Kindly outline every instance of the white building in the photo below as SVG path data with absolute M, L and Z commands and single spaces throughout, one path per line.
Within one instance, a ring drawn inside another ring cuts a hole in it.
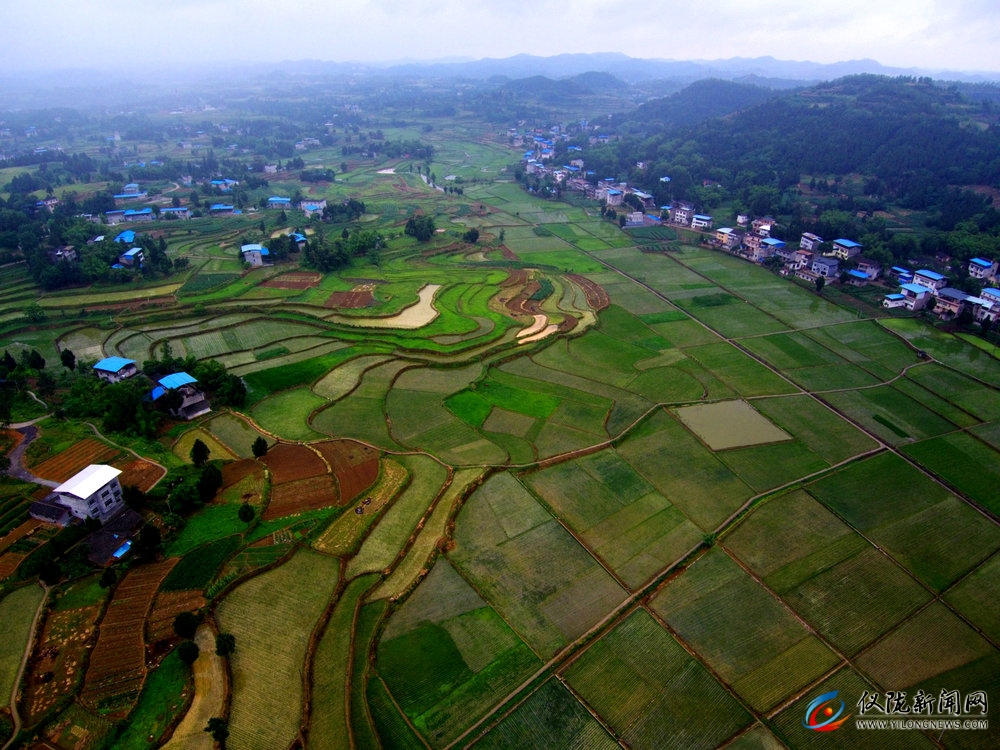
M 122 490 L 118 477 L 122 472 L 112 466 L 97 464 L 87 467 L 56 488 L 51 499 L 58 504 L 66 506 L 75 517 L 82 519 L 92 518 L 104 522 L 123 508 Z

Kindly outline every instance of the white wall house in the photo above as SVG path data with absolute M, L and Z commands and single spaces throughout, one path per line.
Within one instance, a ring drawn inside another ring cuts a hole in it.
M 112 466 L 97 464 L 90 465 L 54 489 L 54 501 L 69 508 L 72 514 L 81 519 L 92 518 L 104 522 L 123 508 L 122 490 L 118 477 L 122 472 Z

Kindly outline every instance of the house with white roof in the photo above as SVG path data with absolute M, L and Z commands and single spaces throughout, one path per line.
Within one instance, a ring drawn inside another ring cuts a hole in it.
M 96 464 L 87 467 L 54 489 L 46 501 L 64 506 L 69 509 L 72 515 L 82 520 L 95 519 L 103 523 L 121 510 L 124 506 L 121 486 L 118 478 L 122 471 L 108 465 Z

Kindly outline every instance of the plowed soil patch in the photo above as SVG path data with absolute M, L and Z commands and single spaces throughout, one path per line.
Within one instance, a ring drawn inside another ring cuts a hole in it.
M 121 486 L 134 486 L 143 492 L 147 492 L 165 475 L 165 469 L 142 459 L 136 459 L 126 462 L 116 462 L 115 466 L 123 471 L 119 479 Z
M 11 530 L 8 534 L 0 538 L 0 551 L 4 550 L 20 539 L 30 535 L 43 523 L 35 518 L 29 518 L 28 520 Z
M 374 300 L 373 293 L 369 290 L 361 290 L 363 291 L 333 292 L 323 305 L 327 308 L 335 308 L 358 309 L 370 306 Z
M 94 439 L 88 438 L 57 454 L 45 460 L 31 468 L 32 473 L 43 478 L 58 482 L 64 482 L 77 473 L 91 464 L 107 463 L 122 453 L 116 448 L 106 445 Z
M 222 467 L 223 485 L 224 488 L 235 484 L 247 476 L 261 470 L 260 466 L 255 460 L 249 459 L 244 459 L 227 463 Z
M 144 624 L 157 591 L 163 579 L 177 562 L 177 557 L 162 562 L 140 566 L 129 571 L 117 587 L 100 626 L 98 640 L 91 655 L 81 699 L 84 704 L 94 708 L 108 707 L 113 718 L 123 718 L 131 709 L 140 692 L 145 676 L 146 649 L 144 634 Z
M 339 504 L 339 495 L 337 484 L 333 477 L 325 474 L 277 485 L 272 489 L 270 501 L 263 515 L 264 521 Z
M 321 475 L 327 473 L 327 468 L 321 458 L 308 448 L 300 445 L 278 444 L 269 450 L 262 460 L 271 470 L 273 483 L 277 485 L 296 480 Z
M 177 638 L 173 630 L 173 619 L 182 612 L 197 610 L 205 606 L 206 600 L 200 591 L 189 590 L 187 591 L 176 591 L 162 592 L 157 595 L 147 621 L 147 643 L 153 645 L 165 641 L 176 640 Z
M 568 278 L 581 287 L 584 291 L 589 305 L 596 311 L 602 310 L 609 306 L 610 302 L 609 296 L 606 291 L 598 284 L 582 276 L 574 274 L 569 274 Z
M 336 440 L 318 443 L 313 446 L 320 451 L 330 464 L 338 481 L 340 492 L 340 502 L 345 505 L 374 484 L 378 477 L 379 467 L 377 449 L 349 440 Z
M 263 282 L 260 286 L 265 287 L 283 289 L 302 290 L 314 287 L 318 285 L 322 279 L 322 275 L 317 273 L 296 273 L 287 273 Z

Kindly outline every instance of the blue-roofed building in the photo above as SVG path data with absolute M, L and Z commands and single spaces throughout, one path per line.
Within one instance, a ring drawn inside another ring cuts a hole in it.
M 119 263 L 124 267 L 133 268 L 138 267 L 142 264 L 144 257 L 142 249 L 138 247 L 134 247 L 119 256 Z
M 969 261 L 968 269 L 970 277 L 977 279 L 983 279 L 990 278 L 996 275 L 998 268 L 997 263 L 987 259 L 976 257 Z
M 304 213 L 307 218 L 311 216 L 315 213 L 321 213 L 326 208 L 327 204 L 325 198 L 318 201 L 308 200 L 302 201 L 299 203 L 299 207 Z
M 235 211 L 234 205 L 224 204 L 212 204 L 209 209 L 211 214 L 217 216 L 232 215 Z
M 166 207 L 160 209 L 160 217 L 163 219 L 170 219 L 174 218 L 179 219 L 186 219 L 190 218 L 190 209 L 186 206 L 182 206 L 178 207 Z
M 854 269 L 846 271 L 846 280 L 849 285 L 861 287 L 866 286 L 869 280 L 868 276 L 864 272 Z
M 883 300 L 883 307 L 890 309 L 905 306 L 906 300 L 906 296 L 900 293 L 886 294 Z
M 833 248 L 832 255 L 841 260 L 848 260 L 862 253 L 863 245 L 852 240 L 840 238 L 833 241 Z
M 948 280 L 946 276 L 937 272 L 926 269 L 920 269 L 914 273 L 912 283 L 926 287 L 936 294 L 938 290 L 942 289 L 947 286 Z
M 132 230 L 125 230 L 117 235 L 114 240 L 115 243 L 130 244 L 134 243 L 136 236 L 136 232 Z
M 691 225 L 692 229 L 710 229 L 712 226 L 713 218 L 708 215 L 695 214 L 692 216 Z
M 167 392 L 176 391 L 181 397 L 178 405 L 169 409 L 172 416 L 190 420 L 207 413 L 211 410 L 210 405 L 206 397 L 196 386 L 197 380 L 185 371 L 161 377 L 158 381 L 159 385 L 152 390 L 150 397 L 154 402 L 165 396 Z
M 154 218 L 153 212 L 151 207 L 148 207 L 140 209 L 128 209 L 124 211 L 124 221 L 129 222 L 141 222 L 152 221 Z
M 297 232 L 293 232 L 286 235 L 291 238 L 296 244 L 300 250 L 303 248 L 307 241 L 306 235 Z
M 265 247 L 256 243 L 241 245 L 241 253 L 243 262 L 255 268 L 265 265 L 271 265 L 269 250 Z
M 283 209 L 291 207 L 291 197 L 272 196 L 268 198 L 267 208 L 272 209 Z
M 900 293 L 905 296 L 904 305 L 908 310 L 915 311 L 921 310 L 934 302 L 934 295 L 931 289 L 924 285 L 913 283 L 903 283 L 900 288 Z
M 1000 304 L 1000 289 L 987 287 L 983 289 L 979 296 L 988 301 Z
M 133 360 L 117 356 L 113 356 L 102 359 L 95 364 L 93 368 L 98 377 L 108 382 L 115 383 L 133 376 L 139 372 L 136 362 Z
M 122 223 L 124 220 L 124 210 L 114 210 L 106 211 L 104 215 L 104 220 L 107 225 L 116 225 Z
M 622 204 L 624 194 L 621 190 L 615 189 L 606 189 L 605 197 L 607 206 L 618 206 Z

